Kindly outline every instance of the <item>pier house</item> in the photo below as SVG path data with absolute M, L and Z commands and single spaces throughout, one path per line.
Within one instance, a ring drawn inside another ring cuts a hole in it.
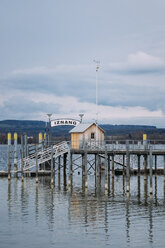
M 75 127 L 70 131 L 71 135 L 71 145 L 72 149 L 80 149 L 84 147 L 84 145 L 92 147 L 91 146 L 92 144 L 97 145 L 102 145 L 104 140 L 104 130 L 99 127 L 96 123 L 80 123 L 79 125 Z

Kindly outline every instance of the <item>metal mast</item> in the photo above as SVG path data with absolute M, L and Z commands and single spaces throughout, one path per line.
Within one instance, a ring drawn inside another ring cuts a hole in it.
M 101 61 L 98 61 L 94 60 L 94 63 L 96 63 L 96 142 L 98 139 L 98 127 L 97 129 L 98 123 L 98 73 L 100 62 Z

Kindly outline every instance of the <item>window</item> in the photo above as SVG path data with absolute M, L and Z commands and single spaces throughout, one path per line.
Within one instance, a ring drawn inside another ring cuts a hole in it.
M 94 133 L 91 133 L 91 139 L 92 139 L 96 138 L 94 137 Z

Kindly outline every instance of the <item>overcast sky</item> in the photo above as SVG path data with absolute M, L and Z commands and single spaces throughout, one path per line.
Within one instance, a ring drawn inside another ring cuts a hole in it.
M 0 120 L 9 119 L 22 119 L 45 120 L 47 113 L 54 113 L 54 118 L 63 117 L 77 118 L 79 113 L 85 113 L 85 121 L 94 121 L 96 117 L 95 94 L 95 68 L 94 59 L 100 60 L 98 101 L 99 105 L 99 123 L 122 124 L 147 124 L 165 127 L 165 9 L 165 0 L 27 0 L 0 0 Z

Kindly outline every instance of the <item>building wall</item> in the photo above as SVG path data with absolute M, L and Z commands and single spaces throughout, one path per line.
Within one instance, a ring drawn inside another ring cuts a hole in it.
M 96 141 L 96 125 L 94 124 L 83 133 L 71 133 L 71 140 L 72 148 L 74 149 L 78 149 L 83 147 L 84 142 L 84 140 L 87 145 L 91 145 L 92 141 L 94 144 Z M 104 133 L 101 129 L 97 127 L 98 133 L 97 132 L 98 137 L 97 141 L 99 145 L 101 145 L 103 140 L 104 140 Z M 94 133 L 94 139 L 91 139 L 91 133 Z

